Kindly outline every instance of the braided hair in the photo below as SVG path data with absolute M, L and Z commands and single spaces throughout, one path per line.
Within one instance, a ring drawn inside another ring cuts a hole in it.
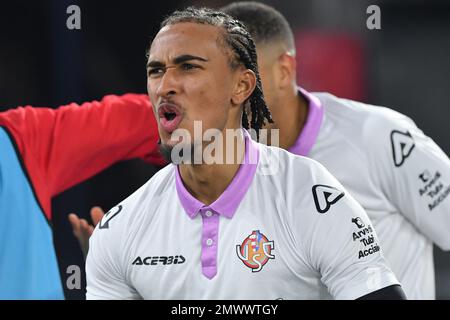
M 223 43 L 231 50 L 230 67 L 234 70 L 242 65 L 246 68 L 252 70 L 256 76 L 256 87 L 243 106 L 249 106 L 249 108 L 244 107 L 242 119 L 242 126 L 246 129 L 250 128 L 256 131 L 257 140 L 259 137 L 259 132 L 266 123 L 266 119 L 269 123 L 273 123 L 271 114 L 265 102 L 262 87 L 261 81 L 258 69 L 256 48 L 253 39 L 243 24 L 229 15 L 228 14 L 206 8 L 200 8 L 190 7 L 180 11 L 176 11 L 166 18 L 161 24 L 161 28 L 170 25 L 186 22 L 190 22 L 215 26 L 223 29 Z M 249 115 L 251 122 L 249 124 Z

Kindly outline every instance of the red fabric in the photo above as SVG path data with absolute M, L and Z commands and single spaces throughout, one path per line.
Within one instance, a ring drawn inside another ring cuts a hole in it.
M 366 61 L 364 47 L 363 43 L 359 39 L 347 34 L 339 33 L 327 33 L 316 31 L 303 31 L 295 33 L 295 37 L 297 53 L 297 68 L 298 82 L 303 87 L 309 91 L 324 91 L 329 92 L 339 97 L 361 101 L 365 101 L 367 89 Z
M 123 96 L 106 96 L 102 100 L 78 105 L 74 103 L 55 109 L 45 108 L 21 107 L 0 113 L 0 126 L 6 127 L 13 136 L 31 180 L 39 201 L 44 210 L 47 217 L 51 220 L 51 201 L 52 197 L 94 175 L 118 161 L 139 157 L 151 163 L 158 165 L 163 165 L 164 161 L 160 155 L 157 143 L 158 139 L 157 123 L 154 117 L 152 107 L 146 95 L 128 94 Z

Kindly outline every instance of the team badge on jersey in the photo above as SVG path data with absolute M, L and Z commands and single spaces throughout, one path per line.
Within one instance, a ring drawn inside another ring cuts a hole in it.
M 274 259 L 275 257 L 272 252 L 275 248 L 274 247 L 274 241 L 269 241 L 267 237 L 258 230 L 254 230 L 241 244 L 236 246 L 237 255 L 242 262 L 254 272 L 258 272 L 262 270 L 263 266 L 270 260 L 268 259 Z
M 322 214 L 327 212 L 331 206 L 340 200 L 345 194 L 344 192 L 337 189 L 333 187 L 325 185 L 315 185 L 312 189 L 313 196 L 317 211 Z
M 391 141 L 393 157 L 394 163 L 396 167 L 400 167 L 409 156 L 413 150 L 415 146 L 415 144 L 411 134 L 409 131 L 404 132 L 393 130 L 391 133 Z

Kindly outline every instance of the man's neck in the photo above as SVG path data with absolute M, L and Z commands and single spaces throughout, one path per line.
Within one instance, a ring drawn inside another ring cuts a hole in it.
M 238 139 L 234 149 L 236 162 L 232 164 L 196 164 L 198 165 L 183 164 L 179 166 L 180 174 L 184 185 L 191 195 L 206 205 L 209 205 L 218 199 L 230 184 L 236 175 L 245 156 L 245 141 L 243 137 Z M 230 150 L 225 150 L 224 158 L 226 158 L 226 152 L 230 152 Z M 238 154 L 238 150 L 242 150 L 241 154 Z
M 301 133 L 305 125 L 309 110 L 308 102 L 295 88 L 295 93 L 289 94 L 285 96 L 286 98 L 282 102 L 276 112 L 275 118 L 279 129 L 279 141 L 280 147 L 287 150 L 294 145 Z

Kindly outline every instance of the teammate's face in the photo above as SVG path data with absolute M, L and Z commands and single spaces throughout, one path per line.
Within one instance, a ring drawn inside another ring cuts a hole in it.
M 277 61 L 278 56 L 269 48 L 263 45 L 257 45 L 258 63 L 259 71 L 263 88 L 264 97 L 267 105 L 270 109 L 276 108 L 278 104 L 277 102 L 279 93 L 277 89 L 278 85 L 277 80 L 277 68 L 278 70 Z M 267 123 L 266 128 L 272 127 L 276 127 L 276 121 L 272 124 Z
M 208 128 L 214 128 L 222 131 L 226 128 L 240 128 L 241 106 L 253 89 L 249 90 L 248 95 L 241 96 L 238 89 L 242 87 L 242 77 L 245 72 L 240 67 L 234 72 L 230 66 L 226 48 L 219 43 L 221 29 L 217 27 L 194 23 L 179 23 L 162 28 L 154 39 L 149 53 L 147 86 L 150 99 L 153 104 L 156 117 L 158 121 L 160 137 L 162 144 L 171 147 L 180 141 L 171 141 L 172 133 L 177 129 L 186 129 L 194 138 L 194 121 L 201 121 L 202 127 L 201 136 Z
M 272 43 L 268 44 L 257 44 L 258 63 L 263 89 L 265 100 L 267 105 L 271 111 L 274 122 L 273 124 L 266 123 L 265 128 L 278 128 L 281 124 L 278 117 L 282 109 L 285 109 L 284 102 L 285 90 L 292 90 L 292 86 L 295 81 L 295 66 L 291 61 L 296 59 L 286 54 L 286 49 L 282 44 Z

